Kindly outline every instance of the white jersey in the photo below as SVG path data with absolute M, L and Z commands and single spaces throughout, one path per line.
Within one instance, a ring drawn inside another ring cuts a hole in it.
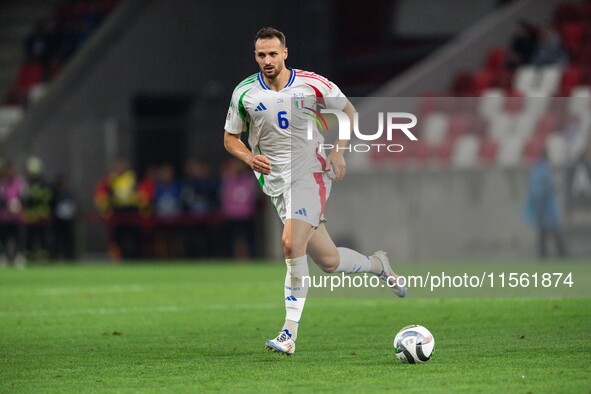
M 248 141 L 253 153 L 264 155 L 270 160 L 272 168 L 271 174 L 265 175 L 255 172 L 264 193 L 270 196 L 280 195 L 290 186 L 291 182 L 307 174 L 324 171 L 326 157 L 323 151 L 319 153 L 318 146 L 325 140 L 318 127 L 323 124 L 318 118 L 318 109 L 326 107 L 341 110 L 345 107 L 347 100 L 338 87 L 327 79 L 312 72 L 291 69 L 291 76 L 285 87 L 279 92 L 270 89 L 266 84 L 261 73 L 254 74 L 239 83 L 233 93 L 224 129 L 233 134 L 248 133 Z M 312 125 L 312 139 L 308 138 L 308 123 Z

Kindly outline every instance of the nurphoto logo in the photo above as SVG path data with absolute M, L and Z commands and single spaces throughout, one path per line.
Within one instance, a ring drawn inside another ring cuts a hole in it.
M 404 149 L 403 145 L 395 143 L 389 143 L 394 140 L 395 131 L 401 131 L 410 141 L 418 141 L 417 137 L 409 130 L 417 125 L 417 118 L 414 114 L 406 112 L 378 112 L 378 130 L 372 134 L 365 134 L 360 131 L 359 126 L 359 116 L 358 111 L 354 113 L 353 127 L 351 127 L 350 120 L 346 113 L 340 110 L 332 109 L 321 109 L 317 112 L 323 119 L 325 114 L 331 114 L 337 117 L 338 125 L 338 140 L 351 140 L 351 129 L 358 139 L 364 141 L 377 141 L 381 139 L 385 129 L 387 143 L 364 143 L 350 144 L 346 147 L 342 147 L 331 144 L 319 144 L 319 151 L 328 151 L 333 149 L 357 152 L 364 152 L 385 150 L 392 153 L 402 152 Z M 314 139 L 314 119 L 308 119 L 307 130 L 307 138 L 310 140 Z M 322 123 L 326 124 L 326 120 L 322 119 Z

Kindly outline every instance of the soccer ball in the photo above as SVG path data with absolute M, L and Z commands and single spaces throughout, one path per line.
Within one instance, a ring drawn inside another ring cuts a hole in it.
M 411 364 L 427 362 L 431 357 L 434 347 L 434 337 L 427 328 L 419 325 L 409 325 L 400 330 L 395 337 L 393 344 L 396 356 L 404 363 L 409 363 Z

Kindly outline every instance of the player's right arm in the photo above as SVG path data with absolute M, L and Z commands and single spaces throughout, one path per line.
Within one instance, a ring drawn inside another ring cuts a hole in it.
M 271 164 L 268 158 L 263 155 L 256 155 L 249 150 L 240 138 L 240 134 L 236 134 L 225 131 L 224 136 L 224 146 L 227 151 L 235 157 L 247 164 L 254 170 L 265 175 L 269 175 L 271 172 Z
M 256 79 L 254 74 L 239 84 L 239 85 L 234 91 L 231 100 L 224 129 L 224 148 L 231 154 L 248 165 L 255 171 L 265 175 L 270 174 L 271 170 L 270 160 L 266 157 L 262 155 L 256 155 L 247 148 L 240 138 L 242 132 L 247 130 L 248 113 L 244 105 L 243 100 L 245 95 L 249 89 L 248 85 Z

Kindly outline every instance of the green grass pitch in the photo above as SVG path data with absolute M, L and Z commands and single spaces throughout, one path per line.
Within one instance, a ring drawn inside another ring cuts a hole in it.
M 496 392 L 522 393 L 591 392 L 591 299 L 509 299 L 373 298 L 309 299 L 304 313 L 296 354 L 289 358 L 264 350 L 264 342 L 280 329 L 284 315 L 282 291 L 284 272 L 283 264 L 232 264 L 216 263 L 162 264 L 48 266 L 0 270 L 0 393 L 25 392 L 193 392 L 212 391 L 235 392 Z M 393 352 L 392 341 L 398 329 L 410 323 L 422 324 L 430 329 L 436 340 L 434 356 L 427 364 L 407 365 L 399 362 Z

